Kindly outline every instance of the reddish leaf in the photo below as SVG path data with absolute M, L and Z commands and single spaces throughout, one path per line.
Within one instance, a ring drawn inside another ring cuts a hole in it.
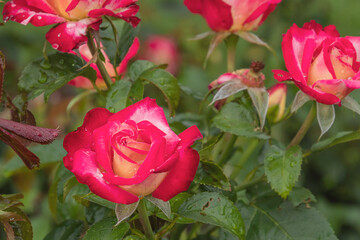
M 0 118 L 0 127 L 17 135 L 33 142 L 34 142 L 42 144 L 48 144 L 52 142 L 58 135 L 59 134 L 59 130 L 55 129 L 51 129 L 38 127 L 20 123 Z
M 34 168 L 39 166 L 40 162 L 39 158 L 34 154 L 30 151 L 16 139 L 12 136 L 5 130 L 1 128 L 0 129 L 0 140 L 1 140 L 11 147 L 23 161 L 26 166 L 30 169 Z

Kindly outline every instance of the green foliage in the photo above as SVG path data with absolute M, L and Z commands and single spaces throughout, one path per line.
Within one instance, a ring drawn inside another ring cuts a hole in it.
M 195 177 L 194 182 L 201 184 L 208 185 L 220 188 L 226 190 L 231 190 L 231 186 L 228 179 L 221 169 L 216 163 L 208 161 L 201 160 Z
M 63 222 L 54 228 L 53 229 L 44 239 L 45 240 L 78 240 L 80 237 L 84 229 L 84 222 L 77 220 L 68 220 Z
M 26 66 L 19 79 L 18 87 L 22 90 L 28 93 L 29 99 L 33 99 L 43 93 L 46 102 L 50 95 L 58 89 L 63 86 L 71 80 L 78 76 L 83 76 L 94 81 L 96 80 L 96 73 L 94 69 L 90 67 L 82 68 L 84 64 L 80 58 L 73 54 L 57 52 L 48 56 L 48 60 L 42 57 L 35 60 Z
M 303 205 L 294 208 L 290 203 L 286 202 L 276 209 L 268 209 L 255 205 L 248 206 L 240 205 L 239 207 L 242 214 L 247 225 L 246 239 L 251 240 L 255 239 L 260 240 L 276 239 L 277 240 L 299 240 L 318 239 L 335 240 L 337 239 L 328 223 L 322 215 L 314 208 L 307 208 Z
M 91 226 L 90 227 L 86 232 L 85 236 L 84 236 L 83 240 L 105 240 L 122 239 L 129 230 L 130 229 L 130 225 L 126 222 L 122 222 L 122 223 L 116 226 L 115 225 L 117 221 L 116 217 L 108 217 L 110 218 L 105 218 Z
M 108 93 L 107 95 L 106 102 L 106 108 L 110 111 L 114 113 L 119 111 L 123 109 L 127 106 L 128 99 L 131 88 L 131 82 L 126 80 L 120 80 L 111 85 L 111 89 Z
M 265 133 L 261 132 L 257 119 L 252 110 L 251 107 L 231 102 L 227 104 L 221 109 L 220 113 L 214 119 L 214 125 L 220 129 L 225 132 L 229 132 L 238 136 L 251 137 L 262 139 L 268 139 L 269 137 Z
M 278 147 L 274 145 L 266 152 L 264 163 L 265 169 L 265 173 L 269 182 L 271 186 L 278 194 L 284 198 L 287 197 L 297 181 L 300 174 L 302 161 L 302 156 L 301 147 L 297 146 L 292 147 L 286 150 L 283 150 Z
M 113 66 L 117 67 L 121 62 L 131 46 L 137 33 L 137 29 L 133 28 L 130 24 L 120 19 L 114 20 L 109 19 L 111 18 L 106 18 L 106 22 L 104 20 L 100 27 L 100 31 L 101 41 L 104 47 L 104 50 Z
M 240 213 L 233 203 L 225 197 L 218 193 L 204 192 L 206 193 L 199 193 L 193 196 L 186 201 L 182 204 L 179 210 L 179 214 L 185 217 L 191 218 L 197 221 L 218 226 L 223 228 L 227 230 L 235 235 L 240 239 L 244 239 L 245 233 L 245 229 L 243 220 Z
M 312 202 L 316 202 L 316 200 L 313 194 L 308 189 L 300 187 L 295 187 L 291 192 L 289 196 L 289 199 L 292 203 L 294 207 L 296 207 L 303 203 L 307 204 L 312 201 Z M 306 205 L 308 206 L 310 205 Z
M 150 83 L 155 86 L 159 90 L 160 90 L 168 104 L 169 112 L 170 110 L 170 115 L 174 115 L 175 109 L 179 103 L 180 95 L 180 88 L 176 78 L 168 72 L 158 66 L 155 66 L 150 62 L 142 60 L 138 60 L 131 65 L 129 70 L 129 74 L 130 78 L 134 81 L 139 80 Z

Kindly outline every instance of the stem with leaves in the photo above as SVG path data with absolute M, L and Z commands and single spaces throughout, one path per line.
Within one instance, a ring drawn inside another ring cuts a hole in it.
M 137 208 L 137 210 L 139 214 L 139 218 L 142 225 L 143 226 L 146 238 L 146 239 L 150 240 L 154 240 L 155 238 L 154 233 L 153 233 L 151 225 L 147 214 L 144 200 L 140 200 L 139 204 Z
M 92 56 L 96 58 L 95 60 L 96 60 L 95 62 L 104 81 L 108 89 L 110 89 L 112 82 L 112 80 L 107 71 L 103 63 L 99 57 L 98 56 L 98 52 L 96 51 L 99 51 L 98 47 L 95 45 L 94 40 L 94 34 L 92 29 L 89 29 L 87 32 L 87 36 L 88 40 L 87 44 L 92 55 Z
M 312 123 L 316 116 L 316 104 L 314 103 L 311 108 L 305 120 L 295 136 L 287 147 L 287 149 L 299 144 L 309 129 Z

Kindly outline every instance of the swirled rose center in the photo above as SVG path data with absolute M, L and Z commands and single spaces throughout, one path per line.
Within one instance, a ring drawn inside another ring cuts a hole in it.
M 97 1 L 81 1 L 77 4 L 75 8 L 70 11 L 66 12 L 66 10 L 69 5 L 72 1 L 73 0 L 47 0 L 47 3 L 55 10 L 57 14 L 67 19 L 72 20 L 77 20 L 82 19 L 87 17 L 88 15 L 89 10 L 94 9 L 100 8 L 102 4 L 104 1 L 103 0 Z
M 117 141 L 114 147 L 113 154 L 113 169 L 115 174 L 121 177 L 126 178 L 132 178 L 137 172 L 139 168 L 145 159 L 147 155 L 151 145 L 138 139 L 134 139 L 129 137 L 124 137 Z

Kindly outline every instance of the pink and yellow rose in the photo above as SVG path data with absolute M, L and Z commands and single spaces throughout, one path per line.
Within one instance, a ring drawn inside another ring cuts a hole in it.
M 320 103 L 331 105 L 334 104 L 341 104 L 342 99 L 355 89 L 360 88 L 360 37 L 340 37 L 335 25 L 330 25 L 324 28 L 319 24 L 314 21 L 306 23 L 300 28 L 294 24 L 283 37 L 282 45 L 282 49 L 286 67 L 289 72 L 278 70 L 274 70 L 274 77 L 279 81 L 290 80 L 294 82 L 302 91 L 313 99 Z
M 92 192 L 103 198 L 116 203 L 131 204 L 150 194 L 156 198 L 167 201 L 179 193 L 187 190 L 195 175 L 199 162 L 199 153 L 190 147 L 195 140 L 203 137 L 195 125 L 176 135 L 169 127 L 163 111 L 152 99 L 147 98 L 116 113 L 112 113 L 103 108 L 96 108 L 87 113 L 82 126 L 67 135 L 64 140 L 64 148 L 68 153 L 63 159 L 65 167 L 72 171 L 79 182 L 88 185 Z
M 74 0 L 13 0 L 6 3 L 3 10 L 3 16 L 4 22 L 10 20 L 18 22 L 24 25 L 30 23 L 35 26 L 44 26 L 54 24 L 58 24 L 49 30 L 46 35 L 46 39 L 50 42 L 53 48 L 63 52 L 67 52 L 78 47 L 82 44 L 87 41 L 86 32 L 88 28 L 92 28 L 98 30 L 104 15 L 122 19 L 135 26 L 139 23 L 140 19 L 135 16 L 140 8 L 136 4 L 137 0 Z

